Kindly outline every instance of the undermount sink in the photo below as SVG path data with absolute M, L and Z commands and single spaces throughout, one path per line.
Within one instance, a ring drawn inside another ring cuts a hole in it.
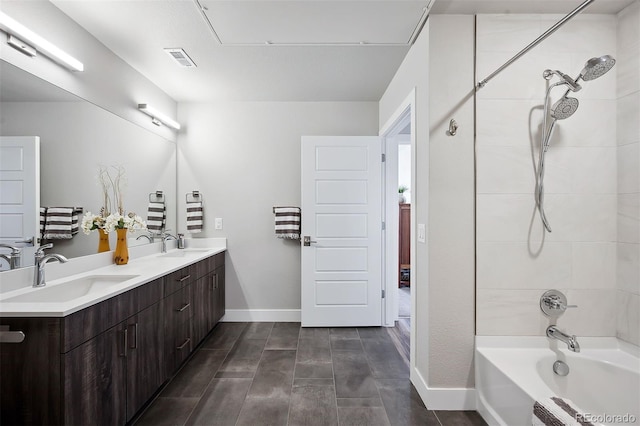
M 104 289 L 131 279 L 138 277 L 140 275 L 93 275 L 41 288 L 34 288 L 30 291 L 21 295 L 5 299 L 0 302 L 5 303 L 56 303 L 65 302 L 85 296 L 96 292 L 103 291 Z
M 174 257 L 178 258 L 198 255 L 211 250 L 207 249 L 177 249 L 172 251 L 159 255 L 159 257 Z

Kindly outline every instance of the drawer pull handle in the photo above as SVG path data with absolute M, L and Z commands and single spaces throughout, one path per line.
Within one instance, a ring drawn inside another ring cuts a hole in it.
M 177 309 L 177 312 L 182 312 L 187 309 L 190 305 L 190 303 L 186 303 L 182 308 Z
M 192 276 L 189 274 L 177 280 L 179 282 L 183 282 L 190 278 Z
M 190 338 L 187 338 L 184 343 L 176 348 L 177 350 L 181 350 L 190 342 Z
M 25 334 L 21 331 L 10 331 L 6 330 L 8 331 L 0 331 L 0 343 L 21 343 L 25 338 Z

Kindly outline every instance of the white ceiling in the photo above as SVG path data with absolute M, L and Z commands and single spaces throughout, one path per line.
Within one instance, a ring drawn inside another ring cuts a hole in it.
M 378 101 L 409 49 L 410 42 L 422 25 L 430 0 L 94 0 L 50 0 L 59 8 L 114 52 L 179 102 L 238 101 Z M 567 13 L 579 4 L 581 0 L 515 0 L 501 1 L 471 0 L 436 0 L 431 13 Z M 614 13 L 634 0 L 598 0 L 586 10 L 591 13 Z M 182 47 L 196 64 L 197 68 L 180 68 L 162 49 Z

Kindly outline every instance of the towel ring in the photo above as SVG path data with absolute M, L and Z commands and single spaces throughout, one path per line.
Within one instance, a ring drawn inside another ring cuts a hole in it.
M 199 191 L 195 190 L 189 193 L 186 193 L 185 198 L 185 199 L 187 203 L 198 202 L 202 202 L 203 200 L 201 195 Z M 189 196 L 190 197 L 191 195 L 192 199 L 190 200 Z
M 150 193 L 149 196 L 149 202 L 153 202 L 164 203 L 165 201 L 163 191 L 158 191 Z

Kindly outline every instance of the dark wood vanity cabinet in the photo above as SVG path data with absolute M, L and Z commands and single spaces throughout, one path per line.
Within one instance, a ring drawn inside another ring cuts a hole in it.
M 122 425 L 132 420 L 137 412 L 176 371 L 197 345 L 217 323 L 224 313 L 224 252 L 63 318 L 0 318 L 0 325 L 7 325 L 12 330 L 22 330 L 27 337 L 19 344 L 0 343 L 0 424 Z M 208 298 L 200 300 L 206 289 Z M 200 282 L 212 284 L 199 287 Z

